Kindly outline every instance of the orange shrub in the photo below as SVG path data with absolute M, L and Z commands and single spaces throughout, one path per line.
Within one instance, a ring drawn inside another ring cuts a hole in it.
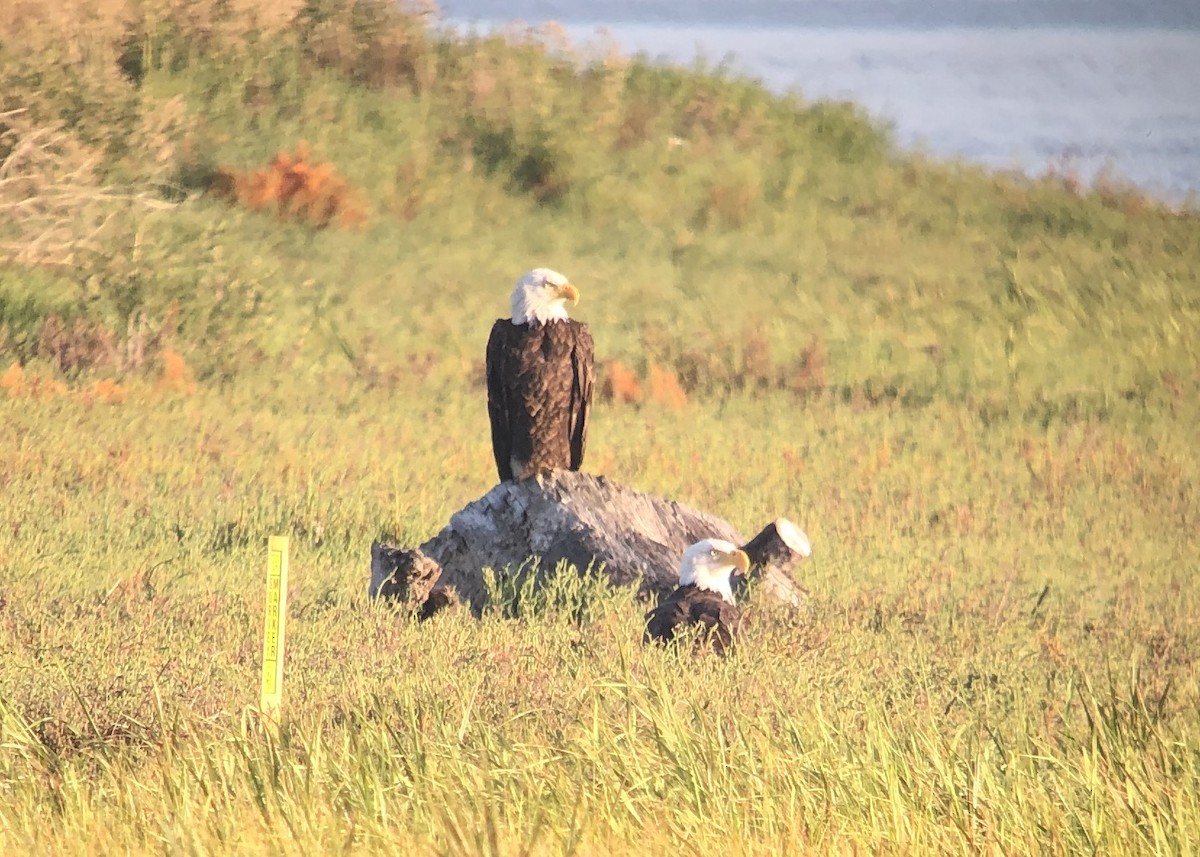
M 10 366 L 0 377 L 0 387 L 13 397 L 26 395 L 32 398 L 46 398 L 59 396 L 67 393 L 67 388 L 65 384 L 57 379 L 40 377 L 36 375 L 27 375 L 19 362 L 14 361 Z
M 24 372 L 19 362 L 14 361 L 10 366 L 0 377 L 0 388 L 14 396 L 18 395 L 21 391 Z
M 294 153 L 279 150 L 268 167 L 245 172 L 232 168 L 219 168 L 209 184 L 210 191 L 254 211 L 273 208 L 279 216 L 293 219 L 322 228 L 332 223 L 342 227 L 356 226 L 366 219 L 365 209 L 356 195 L 329 162 L 311 162 L 308 145 L 302 141 Z
M 78 395 L 85 401 L 92 402 L 99 401 L 116 404 L 124 402 L 127 394 L 127 389 L 111 379 L 106 378 L 95 382 L 89 389 L 83 391 Z
M 681 408 L 687 405 L 688 398 L 675 373 L 668 369 L 652 363 L 649 368 L 650 397 L 652 401 L 674 408 Z
M 601 365 L 601 374 L 600 393 L 601 397 L 616 403 L 638 403 L 642 401 L 643 393 L 637 374 L 618 360 L 611 360 Z
M 165 390 L 178 391 L 191 395 L 197 390 L 190 370 L 182 356 L 170 349 L 164 349 L 160 355 L 162 363 L 162 372 L 155 386 L 161 391 Z

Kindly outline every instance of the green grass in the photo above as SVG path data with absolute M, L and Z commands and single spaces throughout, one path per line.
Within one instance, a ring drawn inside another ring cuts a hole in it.
M 1194 431 L 1200 412 L 1200 220 L 1123 188 L 997 175 L 901 152 L 853 107 L 776 98 L 748 81 L 612 58 L 590 60 L 490 38 L 455 42 L 370 4 L 305 3 L 298 23 L 281 14 L 254 28 L 243 4 L 145 4 L 127 20 L 98 2 L 94 24 L 77 30 L 0 12 L 0 161 L 10 165 L 0 198 L 0 852 L 58 854 L 644 854 L 667 848 L 699 853 L 1191 854 L 1200 849 L 1200 476 Z M 534 264 L 552 264 L 579 284 L 599 355 L 638 373 L 643 402 L 597 401 L 586 469 L 718 513 L 749 533 L 780 513 L 804 526 L 816 551 L 800 573 L 814 606 L 803 618 L 759 610 L 738 655 L 725 661 L 641 647 L 642 603 L 574 580 L 541 605 L 417 623 L 365 599 L 371 540 L 419 544 L 493 483 L 481 371 L 483 344 L 515 278 Z M 201 190 L 215 167 L 258 168 L 303 138 L 360 193 L 371 215 L 361 229 L 320 229 L 236 208 Z M 285 721 L 277 732 L 256 722 L 267 536 L 293 537 Z M 654 395 L 651 373 L 674 375 L 687 401 Z

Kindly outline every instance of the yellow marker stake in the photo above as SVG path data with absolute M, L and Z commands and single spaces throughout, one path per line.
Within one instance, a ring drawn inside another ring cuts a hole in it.
M 288 538 L 284 536 L 273 536 L 269 538 L 268 553 L 266 601 L 265 609 L 261 696 L 260 708 L 263 714 L 277 721 L 280 713 L 282 697 L 288 576 Z

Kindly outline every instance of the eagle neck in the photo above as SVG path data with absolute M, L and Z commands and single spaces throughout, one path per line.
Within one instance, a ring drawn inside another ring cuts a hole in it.
M 524 322 L 514 322 L 514 323 L 523 325 L 532 330 L 547 328 L 552 325 L 560 323 L 565 323 L 569 319 L 556 317 L 544 318 L 539 318 L 535 316 L 531 316 Z
M 719 583 L 716 585 L 708 585 L 697 580 L 684 585 L 697 591 L 713 593 L 721 597 L 724 601 L 732 606 L 737 606 L 728 580 L 723 587 Z

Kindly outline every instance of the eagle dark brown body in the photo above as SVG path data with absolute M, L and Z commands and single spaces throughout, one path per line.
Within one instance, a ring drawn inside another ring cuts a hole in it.
M 700 626 L 700 631 L 696 643 L 698 649 L 709 645 L 717 655 L 723 655 L 732 648 L 735 639 L 738 634 L 741 618 L 738 608 L 724 599 L 720 593 L 690 585 L 678 587 L 655 608 L 646 614 L 645 642 L 670 642 L 678 632 L 694 626 Z
M 524 479 L 555 469 L 579 470 L 583 460 L 594 377 L 594 344 L 586 324 L 573 320 L 555 320 L 540 324 L 514 324 L 510 319 L 498 319 L 493 326 L 486 351 L 486 370 L 493 451 L 500 480 Z

